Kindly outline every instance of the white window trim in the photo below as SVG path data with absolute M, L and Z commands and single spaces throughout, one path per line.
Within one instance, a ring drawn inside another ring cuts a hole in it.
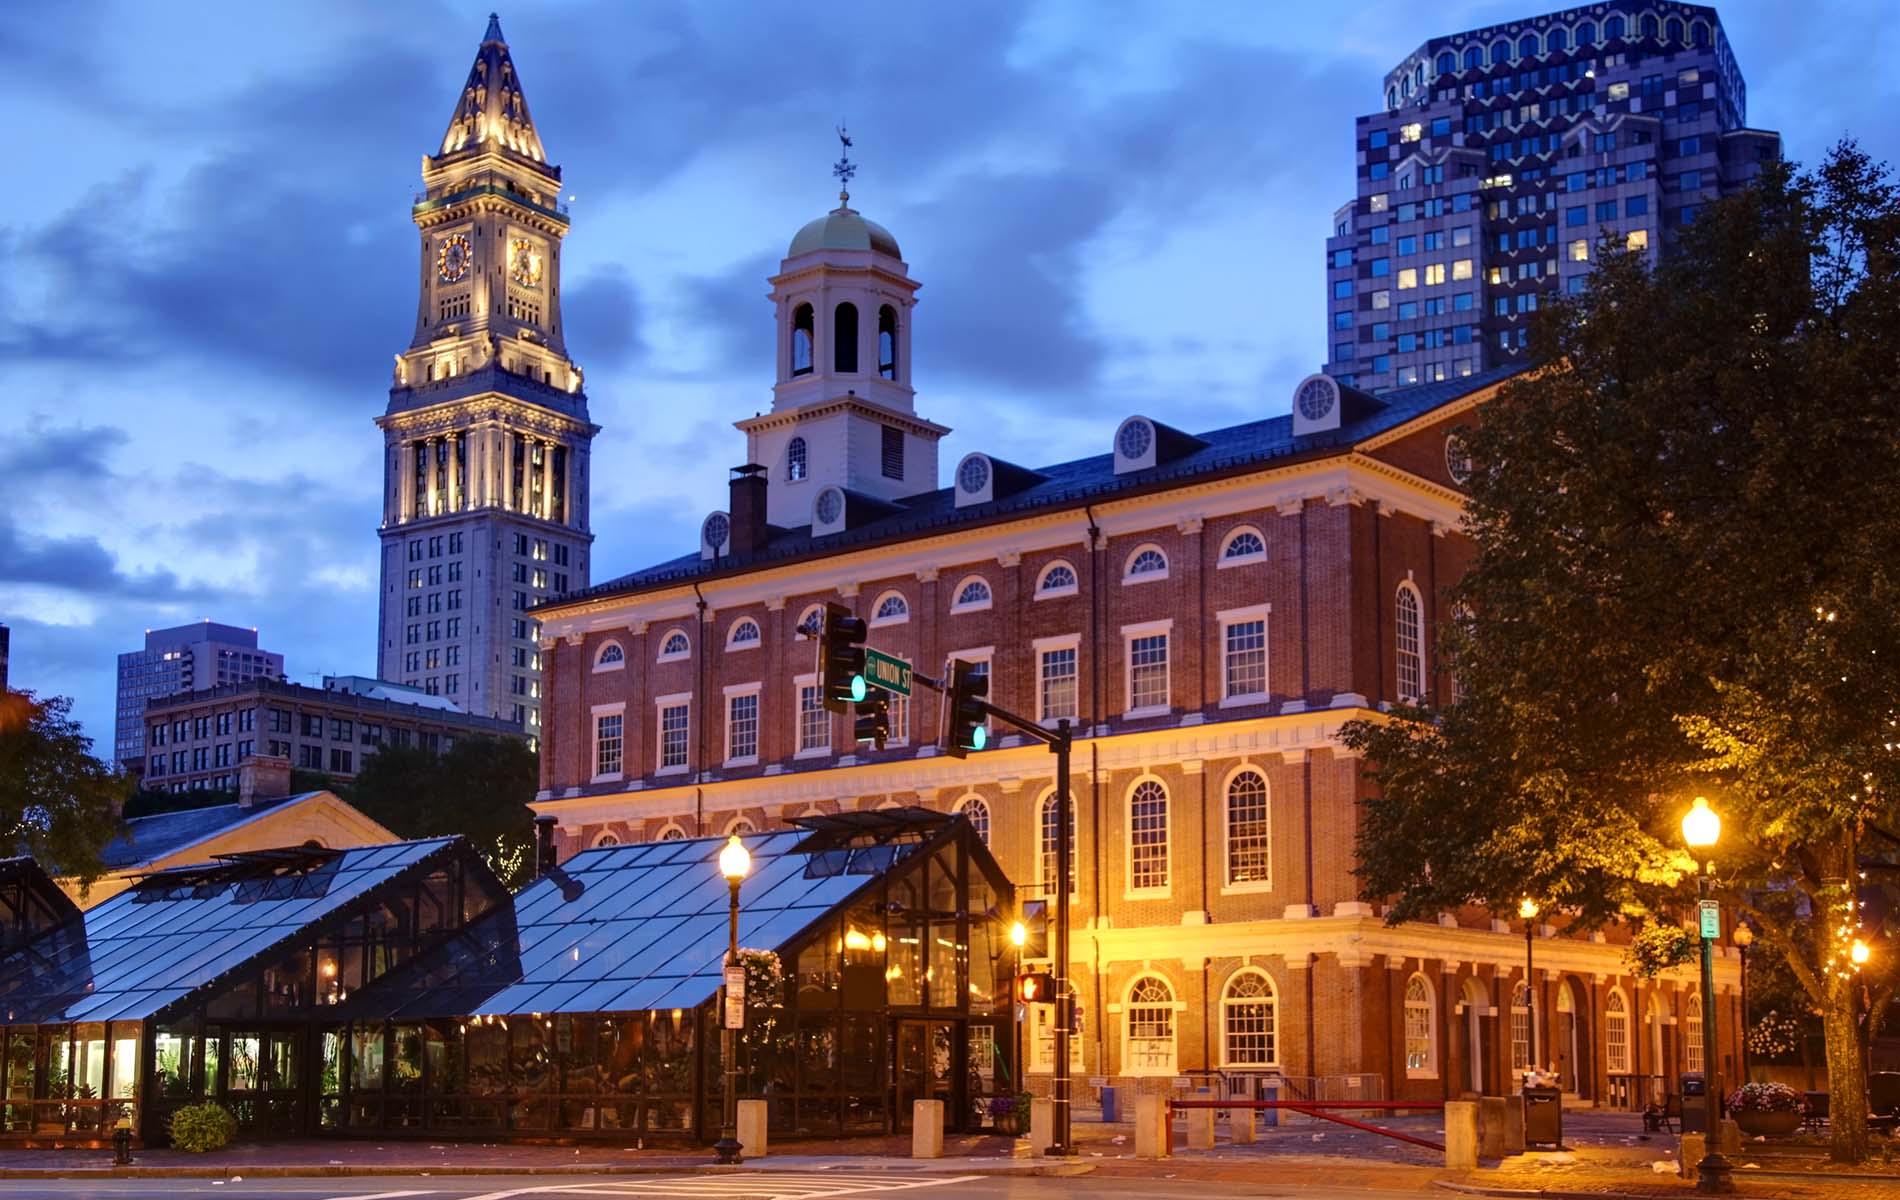
M 1394 618 L 1392 632 L 1395 653 L 1393 691 L 1400 701 L 1406 703 L 1422 703 L 1430 690 L 1430 668 L 1427 657 L 1427 641 L 1429 621 L 1422 590 L 1414 583 L 1409 572 L 1394 592 Z M 1410 592 L 1415 603 L 1418 616 L 1415 632 L 1417 641 L 1418 683 L 1419 691 L 1417 695 L 1407 696 L 1400 687 L 1398 680 L 1400 650 L 1398 641 L 1397 596 L 1403 592 Z
M 625 647 L 616 639 L 609 639 L 601 644 L 595 651 L 592 667 L 592 673 L 602 673 L 623 670 L 626 665 L 627 656 Z M 609 646 L 618 647 L 621 651 L 621 657 L 619 661 L 603 664 L 600 660 Z
M 1170 577 L 1172 564 L 1168 555 L 1157 543 L 1147 542 L 1139 545 L 1132 550 L 1125 559 L 1122 575 L 1123 586 L 1142 584 L 1166 580 Z M 1131 573 L 1134 562 L 1143 554 L 1151 551 L 1161 556 L 1164 565 L 1160 570 L 1135 574 Z
M 681 692 L 654 697 L 654 738 L 653 749 L 656 775 L 672 775 L 683 774 L 691 770 L 692 760 L 691 749 L 692 719 L 692 692 Z M 665 708 L 685 705 L 687 712 L 687 762 L 676 766 L 659 766 L 664 752 L 664 732 L 663 725 Z
M 994 603 L 994 588 L 982 574 L 971 574 L 960 579 L 951 594 L 953 598 L 950 613 L 956 614 L 990 610 Z M 964 603 L 957 600 L 972 582 L 981 582 L 985 589 L 985 598 L 981 601 Z
M 1241 1070 L 1266 1070 L 1282 1067 L 1280 1028 L 1281 1003 L 1277 985 L 1269 973 L 1259 966 L 1244 965 L 1231 973 L 1222 981 L 1215 1009 L 1221 1065 L 1225 1068 Z M 1271 1000 L 1270 1005 L 1273 1015 L 1273 1056 L 1268 1062 L 1235 1064 L 1230 1060 L 1227 1031 L 1228 992 L 1236 980 L 1245 975 L 1257 976 L 1265 980 Z
M 983 806 L 986 816 L 986 827 L 983 834 L 979 839 L 987 847 L 990 837 L 994 832 L 995 810 L 988 799 L 979 793 L 972 791 L 962 794 L 951 806 L 950 811 L 954 814 L 962 814 L 969 803 L 974 802 Z
M 818 635 L 816 627 L 810 635 L 802 632 L 808 618 L 817 617 L 817 626 L 821 628 L 824 616 L 824 606 L 816 603 L 805 607 L 800 613 L 797 621 L 792 628 L 793 639 L 814 640 Z
M 1249 524 L 1237 526 L 1228 531 L 1221 544 L 1217 559 L 1217 570 L 1263 563 L 1267 562 L 1267 554 L 1265 550 L 1266 539 L 1263 531 L 1256 526 Z M 1228 546 L 1243 532 L 1250 532 L 1260 539 L 1263 549 L 1258 552 L 1229 557 L 1227 553 Z
M 1405 985 L 1401 992 L 1401 1054 L 1404 1055 L 1404 1016 L 1409 1006 L 1404 998 L 1413 977 L 1424 980 L 1428 999 L 1426 1040 L 1428 1061 L 1426 1066 L 1421 1068 L 1406 1066 L 1406 1077 L 1414 1079 L 1435 1079 L 1439 1077 L 1438 1021 L 1439 999 L 1438 990 L 1422 972 L 1415 972 L 1407 977 Z
M 1032 836 L 1032 870 L 1034 878 L 1033 889 L 1042 895 L 1034 898 L 1052 899 L 1055 895 L 1054 889 L 1043 889 L 1042 854 L 1043 818 L 1044 805 L 1054 805 L 1058 790 L 1051 784 L 1038 795 L 1033 815 L 1034 825 Z M 1071 793 L 1071 817 L 1074 828 L 1071 840 L 1071 867 L 1076 882 L 1068 891 L 1072 900 L 1079 895 L 1080 863 L 1082 852 L 1082 825 L 1080 807 L 1072 782 Z
M 1173 656 L 1172 629 L 1174 622 L 1171 618 L 1121 626 L 1121 632 L 1124 643 L 1122 658 L 1124 681 L 1122 718 L 1127 719 L 1142 719 L 1168 715 L 1172 710 L 1172 676 Z M 1164 633 L 1169 637 L 1167 669 L 1168 699 L 1160 705 L 1149 705 L 1138 709 L 1133 707 L 1133 685 L 1132 642 L 1135 638 L 1151 636 Z
M 591 762 L 597 769 L 599 762 L 599 722 L 601 717 L 619 715 L 622 719 L 621 771 L 593 774 L 590 783 L 624 781 L 628 743 L 625 717 L 626 705 L 624 701 L 590 706 Z
M 1125 823 L 1125 865 L 1123 875 L 1123 900 L 1140 900 L 1165 899 L 1171 896 L 1173 878 L 1174 820 L 1174 796 L 1166 781 L 1151 773 L 1145 773 L 1132 781 L 1124 790 L 1122 801 Z M 1136 887 L 1133 881 L 1134 865 L 1133 815 L 1132 808 L 1135 792 L 1142 784 L 1152 782 L 1160 786 L 1164 794 L 1167 813 L 1167 835 L 1164 868 L 1169 883 L 1158 887 Z
M 817 672 L 794 676 L 792 683 L 793 741 L 795 748 L 802 739 L 801 727 L 803 718 L 801 692 L 807 686 L 817 689 L 821 680 Z M 820 710 L 824 717 L 827 738 L 823 746 L 795 749 L 794 760 L 807 760 L 828 757 L 832 754 L 832 711 L 823 707 L 823 696 L 819 695 Z
M 722 690 L 724 713 L 726 756 L 722 764 L 727 767 L 742 767 L 758 765 L 759 759 L 757 748 L 762 740 L 763 730 L 763 701 L 754 712 L 757 725 L 754 732 L 755 750 L 753 754 L 736 758 L 732 756 L 731 702 L 734 697 L 750 694 L 758 697 L 762 691 L 761 681 L 725 686 Z
M 757 619 L 749 616 L 736 619 L 729 628 L 725 645 L 726 652 L 740 652 L 758 649 L 763 645 L 763 627 Z M 759 637 L 745 642 L 735 642 L 734 637 L 741 626 L 749 622 L 759 631 Z
M 1079 573 L 1073 564 L 1065 559 L 1055 559 L 1044 565 L 1037 577 L 1033 598 L 1037 600 L 1059 598 L 1079 594 Z M 1058 565 L 1066 567 L 1077 582 L 1069 585 L 1047 588 L 1043 587 L 1043 580 L 1052 569 Z
M 1180 1063 L 1183 1016 L 1187 1010 L 1187 1004 L 1178 998 L 1181 990 L 1172 979 L 1159 970 L 1149 969 L 1141 972 L 1123 989 L 1121 1002 L 1107 1005 L 1109 1014 L 1120 1017 L 1122 1075 L 1135 1078 L 1152 1077 L 1172 1077 L 1177 1074 Z M 1171 998 L 1170 1005 L 1176 1015 L 1171 1027 L 1173 1047 L 1172 1061 L 1164 1066 L 1137 1067 L 1130 1061 L 1132 1036 L 1129 1015 L 1134 990 L 1143 981 L 1151 977 L 1160 980 L 1167 988 Z
M 735 828 L 739 823 L 743 822 L 750 826 L 754 825 L 745 813 L 739 812 L 732 815 L 730 819 L 726 822 L 720 835 L 723 838 L 733 836 Z M 762 831 L 753 826 L 750 833 L 738 835 L 741 836 L 752 836 Z
M 677 626 L 666 629 L 658 640 L 655 661 L 659 663 L 680 661 L 690 658 L 692 651 L 691 635 L 686 634 L 683 628 Z M 664 652 L 665 645 L 676 633 L 684 636 L 687 645 L 684 650 L 668 653 Z
M 1272 778 L 1264 765 L 1250 760 L 1244 760 L 1228 770 L 1221 783 L 1218 798 L 1220 806 L 1219 816 L 1221 857 L 1219 869 L 1221 881 L 1219 892 L 1222 896 L 1272 892 L 1274 885 L 1272 855 L 1274 847 L 1274 828 L 1273 815 L 1274 787 Z M 1259 774 L 1266 783 L 1268 853 L 1268 878 L 1263 881 L 1234 882 L 1228 877 L 1231 860 L 1230 842 L 1231 826 L 1228 816 L 1229 790 L 1238 774 L 1247 772 Z
M 1080 649 L 1081 637 L 1080 632 L 1032 639 L 1032 661 L 1034 672 L 1036 721 L 1043 725 L 1053 725 L 1059 718 L 1048 716 L 1043 710 L 1042 657 L 1047 651 L 1073 649 L 1077 652 L 1076 673 L 1077 695 L 1077 714 L 1069 718 L 1073 723 L 1079 720 L 1081 694 L 1080 685 L 1080 672 L 1081 660 Z
M 617 846 L 627 844 L 620 839 L 618 835 L 609 829 L 602 829 L 591 841 L 589 849 L 598 849 L 608 845 Z M 607 843 L 605 839 L 613 839 L 612 843 Z
M 910 619 L 910 601 L 899 589 L 889 589 L 876 597 L 870 609 L 872 615 L 868 622 L 868 627 L 877 628 L 907 623 Z M 884 601 L 895 595 L 905 605 L 903 613 L 888 617 L 879 617 L 875 615 Z
M 1272 660 L 1271 645 L 1272 627 L 1270 602 L 1238 608 L 1221 610 L 1216 613 L 1219 640 L 1217 650 L 1222 697 L 1218 703 L 1219 709 L 1256 705 L 1268 702 L 1271 695 L 1271 674 Z M 1226 657 L 1227 653 L 1227 629 L 1229 625 L 1252 620 L 1266 621 L 1265 670 L 1267 691 L 1235 695 L 1227 695 Z
M 673 840 L 685 840 L 689 836 L 684 827 L 675 821 L 669 821 L 659 830 L 654 839 L 656 843 L 668 840 L 666 836 L 669 831 L 677 831 L 682 835 L 680 839 Z

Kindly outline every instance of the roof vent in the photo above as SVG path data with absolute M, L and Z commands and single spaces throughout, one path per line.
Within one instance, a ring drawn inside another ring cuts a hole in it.
M 1321 372 L 1304 378 L 1293 392 L 1293 436 L 1337 430 L 1341 424 L 1341 391 L 1337 381 Z
M 959 508 L 989 502 L 1007 497 L 1048 478 L 1041 473 L 1000 460 L 979 452 L 971 452 L 960 461 L 954 475 L 954 503 Z
M 813 500 L 811 530 L 813 537 L 842 532 L 846 527 L 846 496 L 842 487 L 828 486 L 820 491 Z
M 1119 474 L 1151 468 L 1184 456 L 1204 447 L 1208 444 L 1202 439 L 1138 415 L 1125 419 L 1116 431 L 1113 449 L 1115 474 Z
M 711 560 L 728 555 L 731 551 L 732 526 L 728 515 L 722 511 L 714 511 L 702 522 L 702 538 L 700 552 L 702 560 Z

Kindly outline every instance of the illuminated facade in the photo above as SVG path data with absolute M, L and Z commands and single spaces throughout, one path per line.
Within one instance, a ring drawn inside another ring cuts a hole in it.
M 115 728 L 115 758 L 125 769 L 142 772 L 147 748 L 144 713 L 147 705 L 177 694 L 258 680 L 277 680 L 285 674 L 283 655 L 259 649 L 257 630 L 206 621 L 183 626 L 146 631 L 144 648 L 117 656 L 117 704 Z
M 566 354 L 561 316 L 560 251 L 569 221 L 560 197 L 561 170 L 547 161 L 498 21 L 492 18 L 438 151 L 422 160 L 425 190 L 412 209 L 421 236 L 416 335 L 397 356 L 387 412 L 376 420 L 386 439 L 377 674 L 452 700 L 467 710 L 518 723 L 533 738 L 539 729 L 537 629 L 527 610 L 542 599 L 587 585 L 592 537 L 588 523 L 590 423 L 581 370 Z

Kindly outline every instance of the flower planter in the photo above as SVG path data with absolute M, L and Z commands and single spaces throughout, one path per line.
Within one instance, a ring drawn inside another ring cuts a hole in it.
M 1740 1131 L 1749 1136 L 1787 1136 L 1799 1129 L 1803 1120 L 1803 1113 L 1792 1110 L 1778 1111 L 1735 1111 L 1733 1116 Z

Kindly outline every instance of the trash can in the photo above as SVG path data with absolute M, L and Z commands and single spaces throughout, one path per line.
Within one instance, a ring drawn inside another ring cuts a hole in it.
M 1269 1076 L 1261 1080 L 1258 1099 L 1266 1101 L 1279 1101 L 1285 1098 L 1282 1091 L 1284 1081 L 1278 1076 Z M 1259 1123 L 1264 1126 L 1279 1126 L 1281 1110 L 1270 1108 L 1259 1110 Z
M 1682 1099 L 1682 1109 L 1680 1123 L 1681 1131 L 1685 1133 L 1706 1133 L 1710 1127 L 1707 1112 L 1708 1099 L 1704 1077 L 1700 1072 L 1685 1074 L 1679 1080 Z
M 1119 1108 L 1119 1087 L 1111 1085 L 1104 1085 L 1099 1089 L 1100 1095 L 1101 1118 L 1104 1123 L 1114 1123 L 1120 1121 Z
M 1526 1145 L 1546 1145 L 1557 1147 L 1562 1146 L 1562 1119 L 1561 1090 L 1555 1087 L 1526 1086 L 1523 1091 L 1524 1109 L 1524 1138 Z

